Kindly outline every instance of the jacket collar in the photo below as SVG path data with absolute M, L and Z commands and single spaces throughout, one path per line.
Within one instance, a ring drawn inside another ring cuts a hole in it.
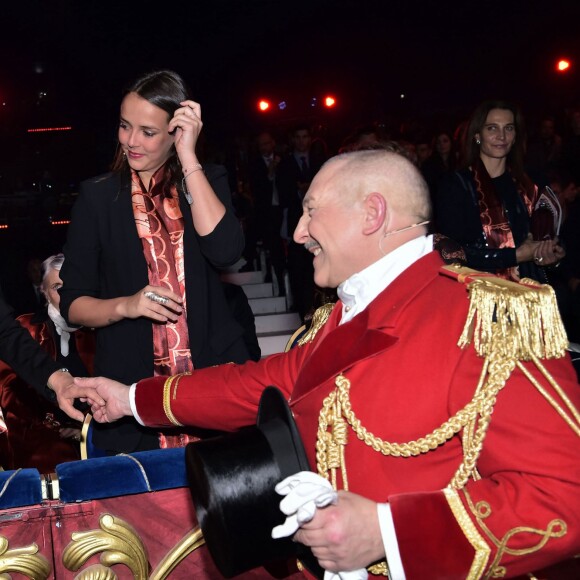
M 337 303 L 328 321 L 315 339 L 312 353 L 306 360 L 298 375 L 293 394 L 293 401 L 297 400 L 312 390 L 351 368 L 360 362 L 383 352 L 395 344 L 400 339 L 393 331 L 399 317 L 404 311 L 407 305 L 431 282 L 436 278 L 443 262 L 437 252 L 431 252 L 416 262 L 392 282 L 365 310 L 343 325 L 339 325 L 343 304 Z

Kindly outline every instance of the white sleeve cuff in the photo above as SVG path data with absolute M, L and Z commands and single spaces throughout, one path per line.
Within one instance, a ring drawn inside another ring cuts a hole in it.
M 141 425 L 146 426 L 138 414 L 135 400 L 135 396 L 137 383 L 133 383 L 129 388 L 129 400 L 132 413 L 135 418 Z
M 401 559 L 394 524 L 390 507 L 388 503 L 377 503 L 377 510 L 380 529 L 386 556 L 390 580 L 406 580 L 406 578 Z

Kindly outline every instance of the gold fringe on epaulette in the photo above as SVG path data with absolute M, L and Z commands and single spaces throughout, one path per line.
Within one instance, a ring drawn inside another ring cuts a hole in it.
M 539 284 L 529 279 L 525 279 L 517 283 L 493 277 L 474 278 L 468 285 L 470 304 L 467 320 L 458 343 L 461 348 L 473 341 L 477 354 L 486 358 L 494 348 L 493 341 L 502 336 L 504 355 L 510 358 L 529 361 L 535 358 L 558 358 L 563 357 L 569 342 L 559 313 L 554 291 L 551 286 Z
M 411 457 L 432 452 L 461 432 L 464 458 L 449 483 L 452 489 L 462 489 L 470 478 L 479 479 L 477 464 L 491 420 L 498 395 L 505 386 L 516 366 L 575 434 L 580 437 L 580 412 L 544 366 L 540 359 L 564 357 L 568 342 L 558 310 L 553 288 L 525 279 L 520 284 L 466 268 L 451 265 L 441 268 L 444 274 L 467 284 L 470 301 L 468 317 L 459 342 L 459 347 L 466 347 L 473 339 L 475 351 L 484 358 L 481 373 L 472 399 L 466 405 L 433 431 L 414 440 L 400 443 L 387 441 L 368 431 L 353 409 L 350 397 L 351 381 L 341 373 L 335 379 L 335 387 L 324 400 L 319 416 L 316 450 L 317 472 L 329 480 L 334 489 L 338 489 L 338 476 L 342 477 L 342 489 L 348 490 L 345 448 L 348 443 L 349 427 L 364 444 L 385 456 L 400 457 Z M 543 385 L 521 361 L 531 361 L 548 384 Z
M 318 332 L 324 325 L 327 321 L 334 307 L 334 303 L 327 303 L 317 309 L 314 313 L 310 327 L 303 337 L 296 343 L 301 346 L 312 341 Z

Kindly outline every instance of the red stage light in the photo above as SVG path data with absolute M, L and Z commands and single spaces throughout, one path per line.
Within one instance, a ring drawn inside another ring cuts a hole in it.
M 331 108 L 335 106 L 336 102 L 336 99 L 332 96 L 328 95 L 330 96 L 326 96 L 324 100 L 324 103 L 327 108 Z
M 32 128 L 27 130 L 28 133 L 52 132 L 55 131 L 68 131 L 72 130 L 72 126 L 67 126 L 65 127 L 59 127 L 37 128 Z
M 563 72 L 567 71 L 570 67 L 571 65 L 569 60 L 564 59 L 560 59 L 557 63 L 556 67 L 558 71 L 559 72 Z
M 263 112 L 268 111 L 266 110 L 270 109 L 270 105 L 269 101 L 263 99 L 259 101 L 258 106 L 259 110 Z

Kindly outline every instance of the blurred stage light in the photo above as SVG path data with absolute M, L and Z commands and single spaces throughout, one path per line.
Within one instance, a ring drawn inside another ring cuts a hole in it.
M 565 72 L 569 70 L 571 65 L 570 61 L 566 59 L 560 59 L 557 63 L 556 67 L 559 73 L 560 72 Z
M 269 101 L 263 99 L 259 101 L 258 105 L 258 109 L 262 112 L 264 112 L 270 109 L 270 105 Z
M 287 106 L 287 103 L 285 101 L 281 101 L 278 105 L 278 107 L 280 110 L 284 110 Z
M 335 97 L 329 95 L 325 97 L 324 102 L 324 103 L 327 108 L 331 108 L 335 106 L 336 105 L 336 101 Z
M 44 132 L 63 131 L 68 131 L 72 130 L 72 126 L 68 126 L 64 127 L 59 127 L 37 128 L 32 128 L 27 130 L 28 133 L 40 133 Z

